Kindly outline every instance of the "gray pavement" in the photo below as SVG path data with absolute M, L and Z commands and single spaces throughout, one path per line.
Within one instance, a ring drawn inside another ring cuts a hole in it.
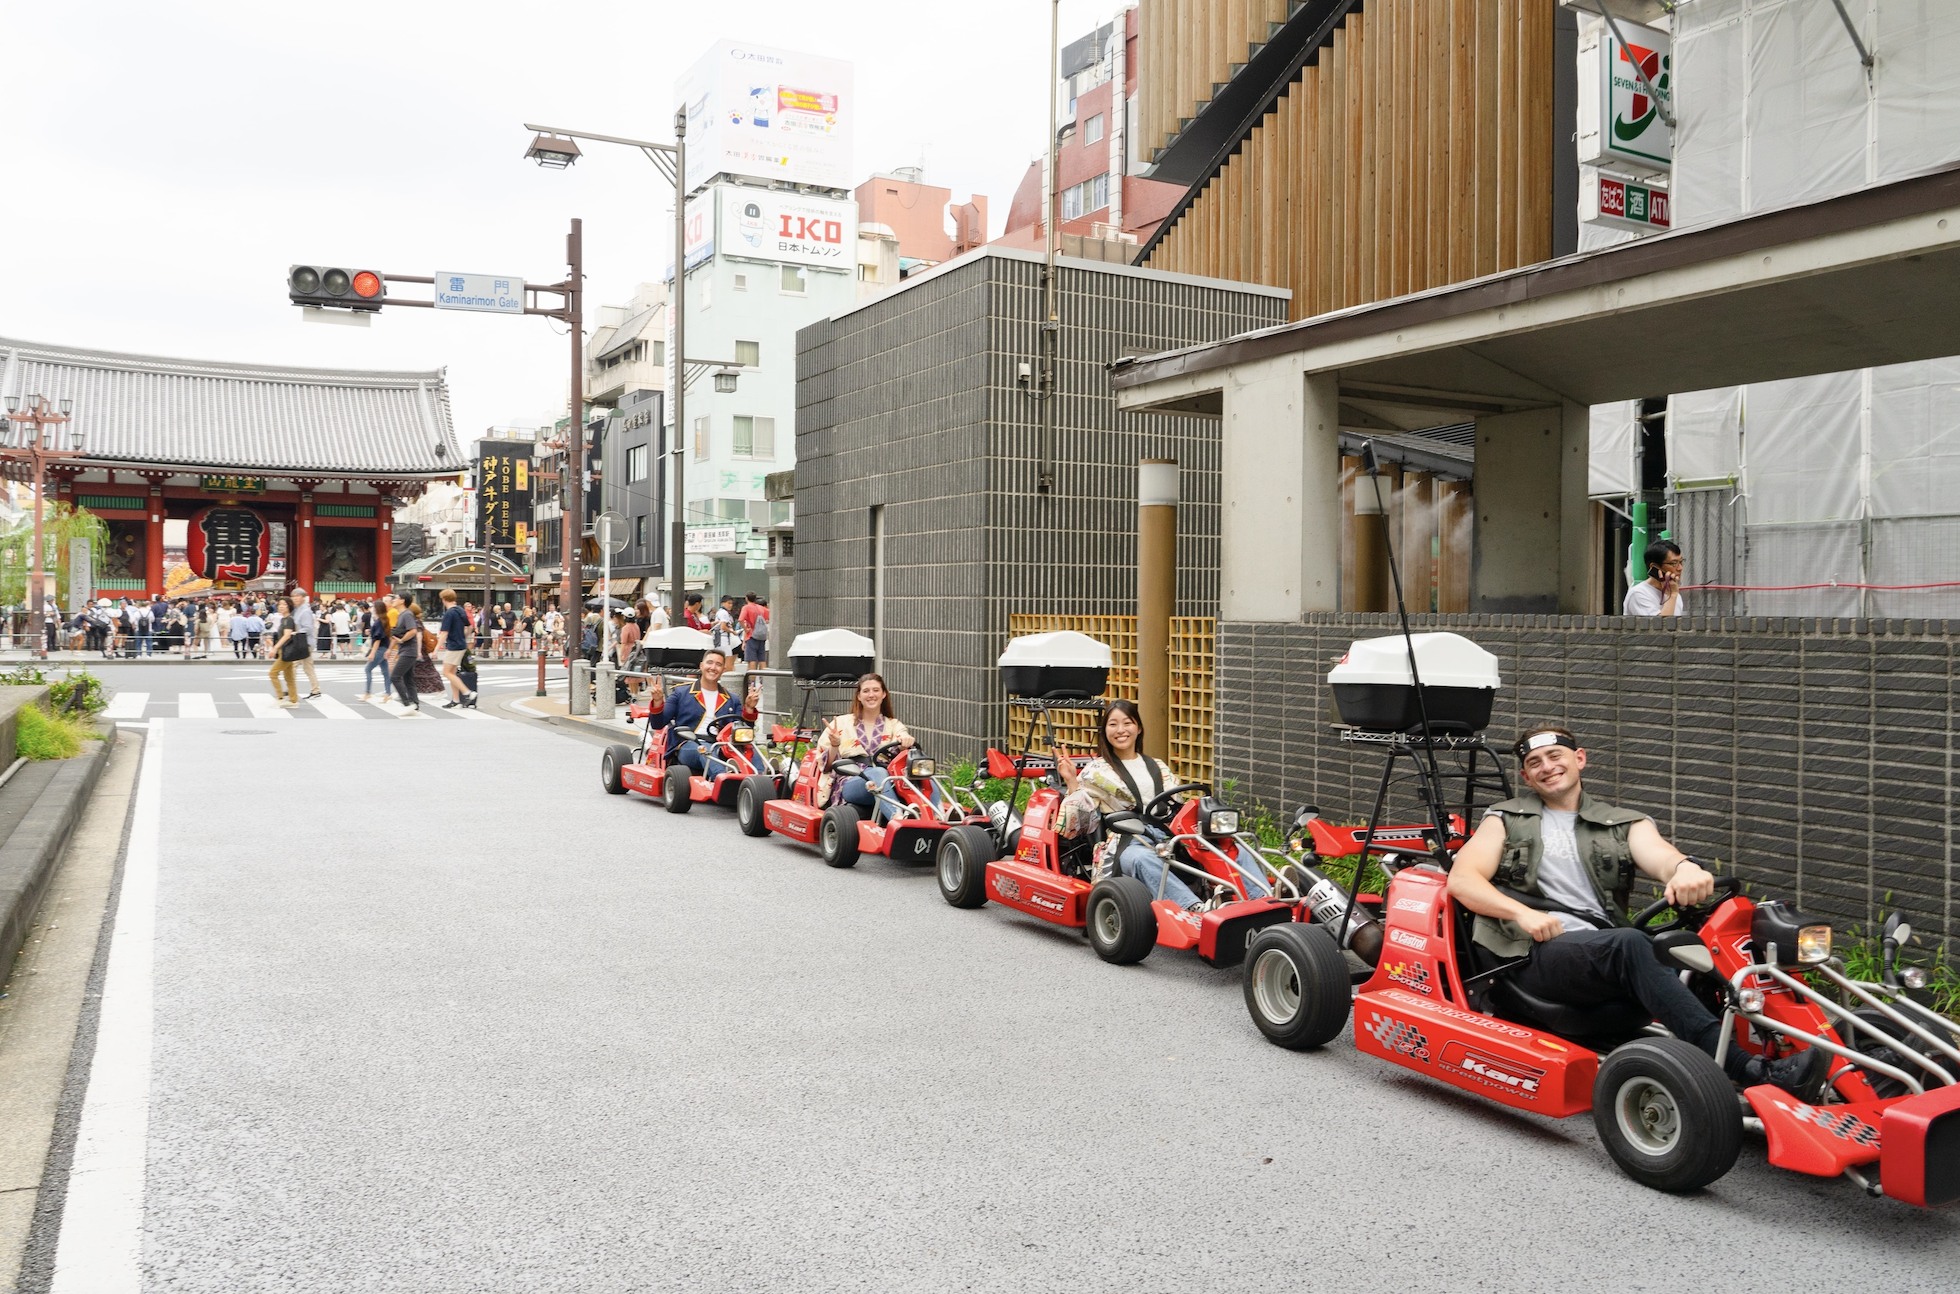
M 1133 969 L 1104 966 L 1077 935 L 994 908 L 959 912 L 941 902 L 930 873 L 869 858 L 841 873 L 791 842 L 743 839 L 724 810 L 671 817 L 650 801 L 601 794 L 594 745 L 536 724 L 157 724 L 163 814 L 157 845 L 147 1161 L 141 1186 L 141 1289 L 178 1291 L 707 1290 L 1467 1290 L 1744 1288 L 1765 1282 L 1903 1290 L 1952 1289 L 1960 1221 L 1768 1169 L 1755 1143 L 1728 1177 L 1694 1199 L 1659 1196 L 1620 1176 L 1583 1119 L 1556 1123 L 1495 1109 L 1356 1055 L 1345 1038 L 1318 1055 L 1288 1054 L 1264 1042 L 1244 1014 L 1236 975 L 1163 950 Z

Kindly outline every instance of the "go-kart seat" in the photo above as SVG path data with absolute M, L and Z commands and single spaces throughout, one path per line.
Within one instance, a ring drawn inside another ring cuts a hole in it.
M 1490 980 L 1489 995 L 1494 1014 L 1513 1023 L 1543 1029 L 1562 1037 L 1579 1041 L 1604 1039 L 1621 1040 L 1641 1034 L 1653 1017 L 1637 1001 L 1627 1000 L 1582 1006 L 1559 1003 L 1529 993 L 1518 986 L 1510 974 L 1500 972 Z

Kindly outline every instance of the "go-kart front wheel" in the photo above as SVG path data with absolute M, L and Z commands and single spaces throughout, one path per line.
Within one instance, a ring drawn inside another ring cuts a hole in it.
M 674 814 L 685 814 L 691 809 L 692 803 L 690 770 L 684 765 L 674 764 L 667 767 L 662 789 L 662 802 L 667 811 Z
M 826 865 L 836 868 L 853 867 L 859 858 L 858 839 L 859 814 L 856 808 L 848 804 L 838 804 L 826 810 L 823 815 L 820 828 L 819 841 L 821 856 Z
M 1249 1013 L 1260 1031 L 1271 1041 L 1290 1050 L 1319 1048 L 1337 1036 L 1346 1022 L 1350 1007 L 1350 980 L 1345 958 L 1329 933 L 1318 925 L 1291 923 L 1271 926 L 1259 932 L 1250 944 L 1243 965 L 1243 995 Z
M 939 889 L 946 902 L 958 908 L 976 908 L 986 903 L 985 875 L 986 864 L 994 858 L 993 838 L 983 828 L 967 825 L 950 829 L 942 834 L 935 861 Z
M 1743 1132 L 1742 1114 L 1734 1087 L 1709 1055 L 1678 1038 L 1640 1038 L 1615 1049 L 1602 1061 L 1594 1086 L 1593 1109 L 1596 1128 L 1609 1154 L 1628 1176 L 1654 1189 L 1675 1193 L 1692 1192 L 1723 1176 L 1738 1158 Z
M 737 824 L 743 835 L 759 838 L 768 834 L 768 827 L 764 819 L 764 805 L 768 800 L 776 798 L 777 784 L 774 778 L 765 774 L 757 774 L 743 780 L 738 789 L 736 805 Z
M 634 751 L 628 746 L 617 744 L 607 747 L 602 756 L 602 786 L 606 793 L 613 795 L 623 795 L 626 790 L 622 778 L 622 768 L 634 761 Z
M 1128 965 L 1142 961 L 1156 945 L 1157 922 L 1150 889 L 1138 878 L 1118 875 L 1101 881 L 1091 889 L 1087 903 L 1087 936 L 1097 955 L 1111 964 Z

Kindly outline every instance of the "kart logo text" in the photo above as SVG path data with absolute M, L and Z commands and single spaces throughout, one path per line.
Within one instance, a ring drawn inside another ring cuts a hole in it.
M 1432 990 L 1427 967 L 1418 961 L 1404 963 L 1384 963 L 1384 971 L 1391 980 L 1426 996 L 1431 994 Z
M 1065 905 L 1062 900 L 1040 891 L 1030 891 L 1026 897 L 1026 901 L 1033 906 L 1057 913 L 1065 911 Z
M 1394 900 L 1392 906 L 1393 910 L 1423 913 L 1428 913 L 1431 908 L 1431 902 L 1425 899 L 1406 897 L 1401 897 Z
M 1453 1041 L 1442 1050 L 1441 1065 L 1490 1086 L 1530 1094 L 1538 1093 L 1545 1070 L 1512 1062 Z

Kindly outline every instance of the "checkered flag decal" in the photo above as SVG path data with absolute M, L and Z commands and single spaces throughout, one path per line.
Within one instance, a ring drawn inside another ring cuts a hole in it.
M 1419 1058 L 1428 1058 L 1427 1039 L 1415 1026 L 1383 1016 L 1376 1012 L 1371 1012 L 1371 1022 L 1366 1026 L 1367 1030 L 1385 1050 Z

